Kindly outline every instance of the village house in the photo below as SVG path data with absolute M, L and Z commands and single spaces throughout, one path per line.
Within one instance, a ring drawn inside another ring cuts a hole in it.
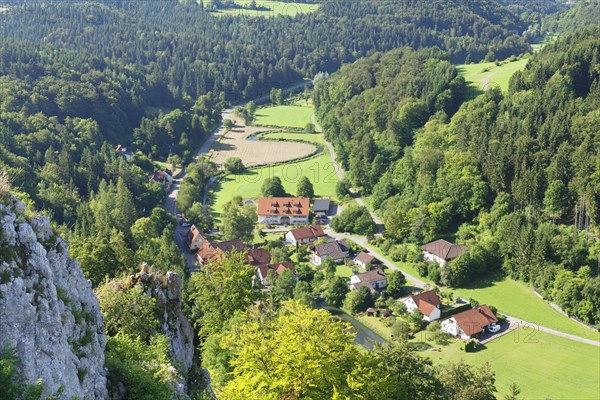
M 196 251 L 202 247 L 203 242 L 207 240 L 202 234 L 202 232 L 193 224 L 189 229 L 186 235 L 186 242 L 189 248 L 192 252 Z
M 310 207 L 309 209 L 310 200 L 307 198 L 294 198 L 270 197 L 268 198 L 258 198 L 258 208 L 257 206 L 258 223 L 262 224 L 277 225 L 286 225 L 307 224 L 309 220 Z
M 212 243 L 208 240 L 204 240 L 201 247 L 196 254 L 196 260 L 199 265 L 204 265 L 209 262 L 218 260 L 226 254 L 234 250 L 238 252 L 244 251 L 244 243 L 240 240 L 234 240 L 216 243 Z
M 376 269 L 362 273 L 356 274 L 351 276 L 350 281 L 350 290 L 356 290 L 365 285 L 373 294 L 378 293 L 385 290 L 387 286 L 387 277 L 383 270 L 379 269 Z
M 149 182 L 157 182 L 162 186 L 166 192 L 170 188 L 173 183 L 173 179 L 171 171 L 167 169 L 163 171 L 157 171 L 147 174 L 147 178 Z
M 447 262 L 461 255 L 464 250 L 464 246 L 454 244 L 442 239 L 440 239 L 421 246 L 425 261 L 436 262 L 442 267 L 446 266 Z
M 498 322 L 498 320 L 494 314 L 487 305 L 481 305 L 465 311 L 458 313 L 447 319 L 441 322 L 441 330 L 455 337 L 458 337 L 464 340 L 475 337 Z
M 126 160 L 131 160 L 133 157 L 133 153 L 127 151 L 126 147 L 125 147 L 120 144 L 118 144 L 114 146 L 113 149 L 118 155 L 125 157 Z
M 440 305 L 441 307 L 441 301 L 437 293 L 433 290 L 428 290 L 408 297 L 402 300 L 406 307 L 408 313 L 412 313 L 418 309 L 423 315 L 423 319 L 427 321 L 433 321 L 439 319 L 441 315 Z
M 306 244 L 314 242 L 318 238 L 326 236 L 321 226 L 317 225 L 313 225 L 306 227 L 302 227 L 290 230 L 285 236 L 285 240 L 291 245 Z
M 332 259 L 336 263 L 344 262 L 342 261 L 348 257 L 349 248 L 347 244 L 342 240 L 337 240 L 315 245 L 309 247 L 310 253 L 310 262 L 314 265 L 318 266 L 322 265 L 323 261 L 328 258 Z
M 251 265 L 256 266 L 260 265 L 269 264 L 271 260 L 271 256 L 269 252 L 265 249 L 261 248 L 253 248 L 247 250 L 246 258 L 248 263 Z
M 381 262 L 373 256 L 363 251 L 362 250 L 354 259 L 354 264 L 362 268 L 366 269 L 370 269 L 369 266 L 371 267 L 378 268 L 381 266 Z
M 268 278 L 269 271 L 273 271 L 278 276 L 282 275 L 285 270 L 290 270 L 294 275 L 298 279 L 296 271 L 291 260 L 286 262 L 259 265 L 257 268 L 257 273 L 261 283 L 264 286 L 269 286 Z

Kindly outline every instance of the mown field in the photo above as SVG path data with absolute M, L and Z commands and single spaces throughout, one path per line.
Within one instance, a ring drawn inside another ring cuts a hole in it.
M 309 4 L 290 2 L 283 2 L 275 0 L 255 0 L 258 9 L 254 10 L 246 8 L 237 8 L 225 9 L 214 12 L 215 15 L 237 15 L 253 17 L 268 17 L 278 15 L 294 16 L 298 14 L 314 12 L 319 8 L 319 4 Z M 235 3 L 247 8 L 252 2 L 252 0 L 234 0 Z M 204 3 L 206 7 L 211 4 L 211 0 L 205 0 Z
M 255 125 L 264 126 L 273 126 L 299 128 L 304 128 L 310 121 L 310 117 L 315 110 L 311 107 L 307 107 L 292 105 L 283 105 L 281 106 L 277 106 L 261 108 L 256 111 Z
M 502 91 L 507 91 L 510 79 L 515 72 L 524 68 L 528 61 L 527 57 L 513 62 L 507 62 L 497 67 L 494 63 L 464 64 L 456 67 L 459 73 L 464 76 L 466 81 L 472 84 L 475 89 L 482 90 L 496 86 L 500 87 Z
M 467 299 L 471 297 L 478 300 L 482 304 L 491 304 L 497 307 L 500 312 L 543 326 L 567 333 L 598 341 L 600 340 L 600 334 L 583 326 L 559 313 L 541 299 L 524 283 L 505 278 L 503 280 L 480 284 L 479 287 L 454 289 L 454 292 Z
M 235 157 L 239 157 L 243 163 L 247 167 L 283 162 L 308 156 L 312 154 L 316 151 L 316 147 L 310 144 L 290 141 L 283 141 L 249 140 L 248 137 L 259 132 L 265 131 L 265 128 L 260 128 L 252 126 L 248 127 L 240 125 L 235 125 L 237 126 L 214 143 L 211 154 L 211 160 L 218 165 L 222 165 L 228 158 Z
M 494 305 L 500 311 L 506 314 L 553 329 L 592 340 L 600 341 L 600 334 L 590 329 L 585 327 L 561 314 L 555 310 L 543 300 L 538 297 L 525 283 L 516 281 L 508 278 L 497 280 L 492 280 L 485 282 L 476 282 L 469 288 L 448 289 L 466 299 L 473 298 L 481 303 Z M 410 274 L 427 282 L 428 278 L 420 276 L 418 272 L 410 263 L 400 262 L 393 262 L 397 267 Z M 369 247 L 385 255 L 383 251 L 375 246 L 369 245 Z M 391 261 L 391 257 L 386 257 Z
M 335 197 L 335 188 L 338 181 L 333 164 L 327 150 L 326 149 L 318 155 L 306 160 L 277 165 L 261 167 L 246 171 L 242 174 L 230 174 L 216 182 L 210 200 L 210 205 L 214 215 L 217 219 L 225 203 L 237 195 L 247 198 L 259 198 L 261 187 L 266 178 L 276 176 L 280 177 L 285 188 L 288 193 L 295 195 L 298 181 L 302 176 L 306 176 L 313 184 L 316 197 Z M 313 112 L 313 107 L 287 106 L 276 106 L 259 109 L 256 114 L 257 118 L 256 125 L 261 124 L 284 128 L 302 128 L 308 123 Z M 322 134 L 311 134 L 299 132 L 276 132 L 263 134 L 261 139 L 279 139 L 308 141 L 323 147 L 325 142 Z M 265 143 L 261 140 L 254 143 L 260 146 Z M 283 146 L 286 142 L 280 142 Z
M 456 362 L 462 359 L 473 366 L 489 362 L 496 374 L 496 386 L 498 390 L 499 398 L 508 393 L 509 386 L 514 382 L 518 384 L 521 390 L 520 398 L 529 400 L 540 399 L 597 399 L 600 392 L 600 348 L 584 344 L 526 328 L 522 328 L 499 338 L 485 345 L 484 349 L 474 353 L 466 353 L 461 350 L 462 342 L 456 342 L 437 351 L 426 350 L 420 354 L 430 357 L 436 363 Z

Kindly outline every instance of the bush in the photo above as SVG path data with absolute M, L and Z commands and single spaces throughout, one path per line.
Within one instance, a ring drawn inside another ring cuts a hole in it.
M 478 340 L 476 339 L 469 339 L 465 345 L 465 352 L 475 352 L 479 346 L 480 344 Z
M 373 305 L 373 299 L 370 291 L 367 287 L 363 286 L 356 290 L 350 291 L 346 296 L 344 303 L 344 307 L 349 310 L 351 314 L 357 314 L 364 311 Z
M 231 173 L 240 173 L 244 171 L 245 167 L 242 161 L 239 157 L 229 157 L 222 166 L 226 169 L 225 170 Z
M 396 340 L 409 340 L 411 335 L 411 329 L 410 325 L 406 322 L 401 320 L 396 320 L 391 328 L 391 333 L 395 341 Z

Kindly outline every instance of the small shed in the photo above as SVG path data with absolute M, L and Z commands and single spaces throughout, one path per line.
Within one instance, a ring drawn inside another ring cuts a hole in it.
M 319 216 L 323 215 L 324 216 L 328 216 L 331 203 L 331 201 L 327 199 L 319 199 L 314 201 L 313 208 L 314 213 Z
M 367 309 L 366 312 L 368 316 L 376 316 L 380 313 L 379 312 L 376 308 L 371 307 Z

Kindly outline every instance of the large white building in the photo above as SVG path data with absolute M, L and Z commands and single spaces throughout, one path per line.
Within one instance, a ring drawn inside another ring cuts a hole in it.
M 259 198 L 257 210 L 258 220 L 259 224 L 280 225 L 301 225 L 309 223 L 310 203 L 310 199 L 306 198 L 292 198 L 271 197 L 267 198 Z

